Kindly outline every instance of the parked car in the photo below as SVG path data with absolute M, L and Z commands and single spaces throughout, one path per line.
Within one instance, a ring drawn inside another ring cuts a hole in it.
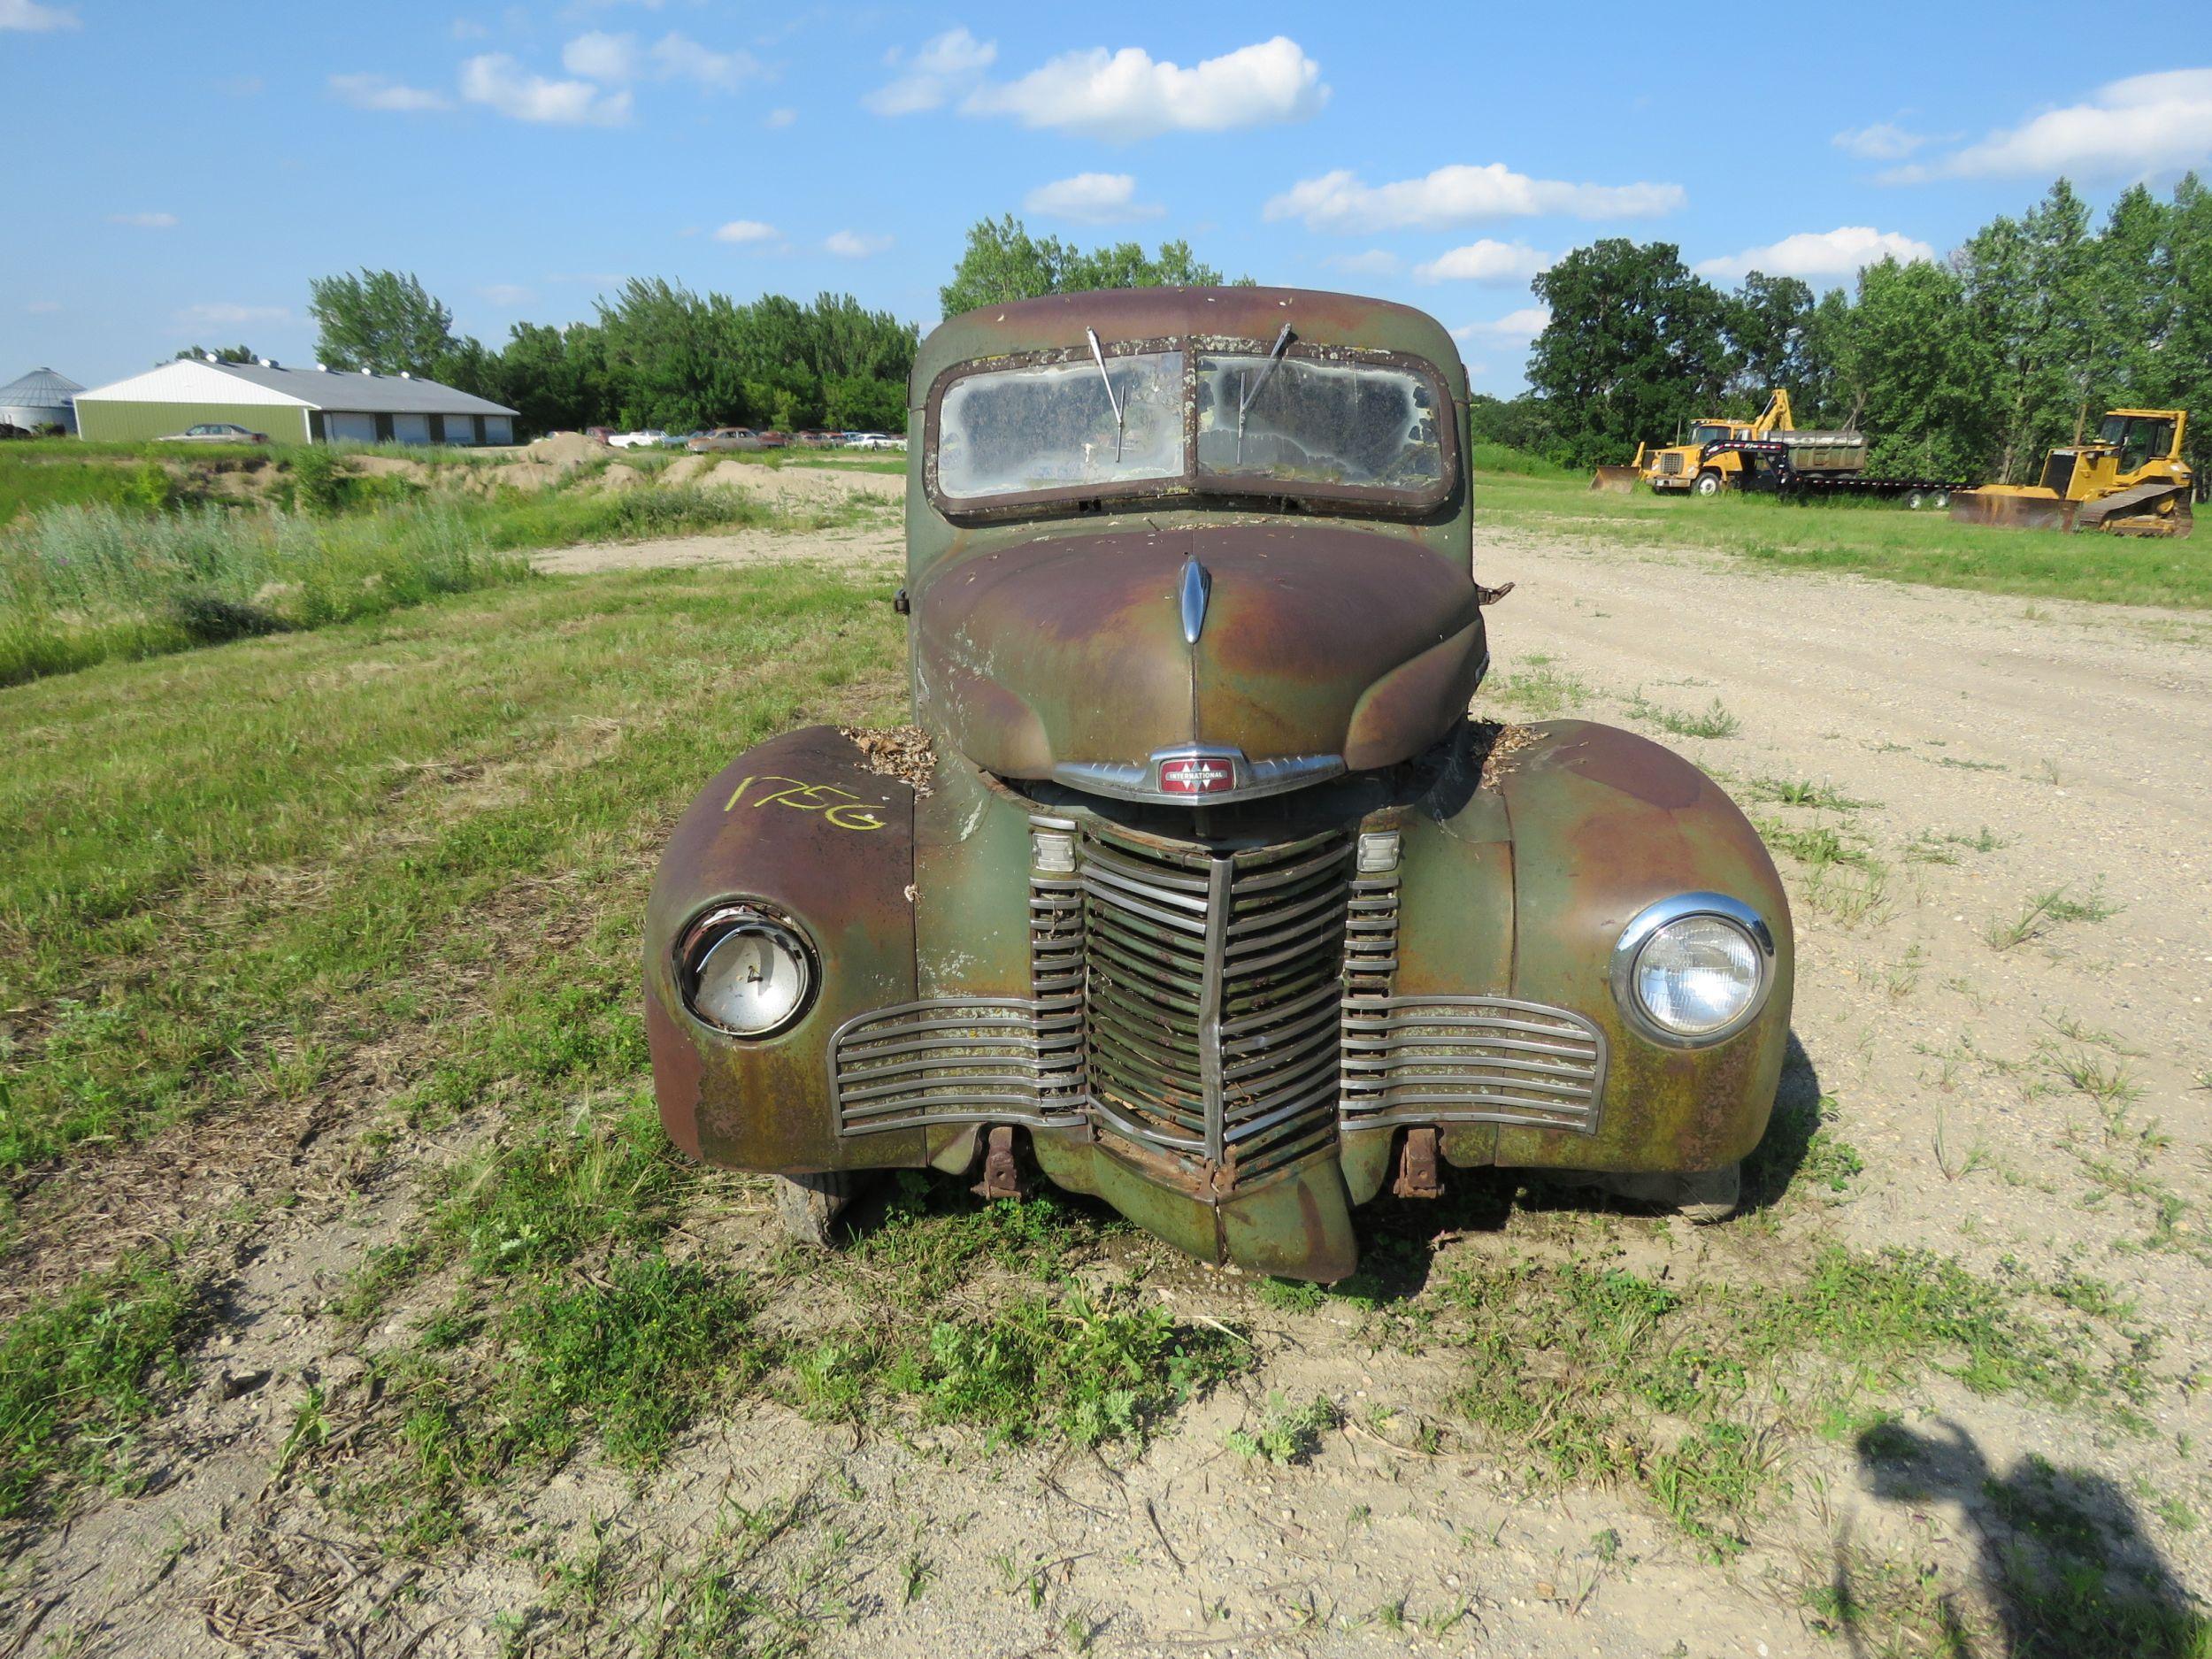
M 668 434 L 661 429 L 644 429 L 612 434 L 605 440 L 611 446 L 624 448 L 660 447 L 667 442 Z
M 758 434 L 760 446 L 764 449 L 784 449 L 790 446 L 791 439 L 788 434 L 777 430 L 764 430 Z
M 881 433 L 862 433 L 849 435 L 848 442 L 852 448 L 871 450 L 905 449 L 906 439 Z
M 155 441 L 165 442 L 248 443 L 266 443 L 270 440 L 265 433 L 251 430 L 234 423 L 201 423 L 190 426 L 180 433 L 164 435 Z
M 740 426 L 715 428 L 693 437 L 686 442 L 685 449 L 695 453 L 757 450 L 764 447 L 758 434 L 752 429 Z
M 678 1148 L 712 1164 L 772 1175 L 784 1227 L 818 1248 L 859 1183 L 882 1171 L 933 1169 L 1004 1198 L 1042 1179 L 1100 1199 L 1191 1256 L 1256 1272 L 1331 1283 L 1358 1266 L 1355 1209 L 1382 1194 L 1435 1199 L 1459 1169 L 1537 1169 L 1713 1222 L 1735 1207 L 1741 1162 L 1765 1133 L 1789 1041 L 1794 954 L 1787 896 L 1755 826 L 1705 772 L 1638 733 L 1587 721 L 1486 718 L 1487 611 L 1507 591 L 1476 580 L 1466 373 L 1450 334 L 1429 315 L 1380 300 L 1263 288 L 1136 288 L 995 305 L 944 321 L 918 353 L 925 462 L 907 518 L 906 613 L 916 728 L 904 735 L 812 725 L 738 753 L 675 825 L 646 908 L 645 1021 L 662 1123 Z

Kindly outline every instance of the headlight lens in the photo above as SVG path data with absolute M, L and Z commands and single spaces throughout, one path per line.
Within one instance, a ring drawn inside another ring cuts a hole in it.
M 1717 1041 L 1747 1025 L 1764 1000 L 1773 951 L 1771 934 L 1756 911 L 1723 895 L 1686 895 L 1649 908 L 1631 923 L 1616 951 L 1615 987 L 1632 1019 L 1648 1034 L 1664 1042 L 1693 1047 Z
M 811 951 L 795 929 L 749 906 L 725 906 L 701 918 L 687 932 L 679 949 L 679 969 L 687 1003 L 700 1019 L 733 1035 L 754 1038 L 768 1036 L 791 1024 L 810 1002 L 817 979 Z

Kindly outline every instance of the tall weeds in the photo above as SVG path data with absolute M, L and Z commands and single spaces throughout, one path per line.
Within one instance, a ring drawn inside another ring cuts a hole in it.
M 134 513 L 104 504 L 52 507 L 32 514 L 0 539 L 0 687 L 115 657 L 141 657 L 254 634 L 316 627 L 419 603 L 438 595 L 523 580 L 526 562 L 495 550 L 474 515 L 453 504 L 409 504 L 368 516 L 320 521 L 276 511 L 241 511 L 207 503 L 166 513 Z

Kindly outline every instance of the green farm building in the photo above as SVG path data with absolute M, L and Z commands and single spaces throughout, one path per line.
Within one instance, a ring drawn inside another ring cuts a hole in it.
M 514 442 L 514 410 L 423 378 L 315 367 L 289 368 L 267 359 L 250 364 L 185 357 L 74 396 L 79 434 L 87 440 L 142 442 L 179 434 L 197 424 L 230 423 L 265 434 L 275 443 L 341 442 L 502 445 Z

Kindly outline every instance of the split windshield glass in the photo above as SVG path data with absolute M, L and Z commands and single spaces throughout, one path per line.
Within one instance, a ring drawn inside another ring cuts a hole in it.
M 1302 483 L 1420 492 L 1443 477 L 1435 388 L 1426 375 L 1388 365 L 1291 357 L 1271 361 L 1268 353 L 1206 353 L 1199 356 L 1196 378 L 1198 467 L 1201 475 L 1249 481 L 1256 488 Z
M 933 411 L 933 491 L 949 508 L 1029 505 L 1094 492 L 1116 496 L 1214 493 L 1367 500 L 1376 506 L 1427 510 L 1443 497 L 1450 474 L 1450 411 L 1437 372 L 1417 359 L 1297 346 L 1286 336 L 1274 343 L 1149 342 L 1139 351 L 1069 351 L 1054 362 L 968 366 L 946 379 Z
M 1114 393 L 1110 400 L 1098 365 L 1087 356 L 1066 363 L 965 375 L 945 391 L 939 419 L 937 457 L 939 487 L 945 495 L 962 500 L 1179 477 L 1186 472 L 1182 352 L 1168 351 L 1105 358 Z

